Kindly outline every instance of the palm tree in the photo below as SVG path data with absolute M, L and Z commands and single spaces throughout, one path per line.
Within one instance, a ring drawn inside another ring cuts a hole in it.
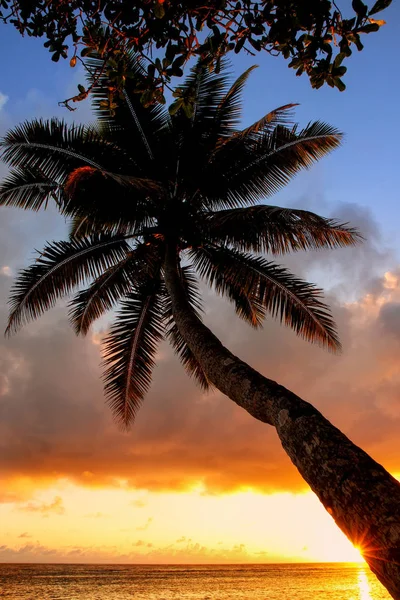
M 198 276 L 234 304 L 237 315 L 257 329 L 268 312 L 293 329 L 300 336 L 336 352 L 341 348 L 330 312 L 321 297 L 321 291 L 265 257 L 303 250 L 354 245 L 361 236 L 351 227 L 306 211 L 281 208 L 257 203 L 285 185 L 298 171 L 308 167 L 340 144 L 341 134 L 327 123 L 315 122 L 300 131 L 290 124 L 292 105 L 282 106 L 240 131 L 241 92 L 252 69 L 247 70 L 231 85 L 224 69 L 221 74 L 211 73 L 197 64 L 180 90 L 180 98 L 190 98 L 195 110 L 188 116 L 179 104 L 172 115 L 159 106 L 143 107 L 128 80 L 120 105 L 110 107 L 108 96 L 110 84 L 105 75 L 96 84 L 93 103 L 99 121 L 93 126 L 69 126 L 58 120 L 26 122 L 7 133 L 1 143 L 3 158 L 12 168 L 0 189 L 0 204 L 39 211 L 52 200 L 71 223 L 69 240 L 48 243 L 31 266 L 20 273 L 11 293 L 11 311 L 7 330 L 9 334 L 54 305 L 58 299 L 75 291 L 68 314 L 77 334 L 86 334 L 94 321 L 113 306 L 120 306 L 104 343 L 105 392 L 115 417 L 125 426 L 131 423 L 149 387 L 159 342 L 167 337 L 187 371 L 205 388 L 213 385 L 259 420 L 275 427 L 286 452 L 344 533 L 360 548 L 373 571 L 396 599 L 400 597 L 400 485 L 390 474 L 334 427 L 315 408 L 275 382 L 262 376 L 226 349 L 202 321 Z M 143 66 L 132 55 L 130 67 L 135 78 L 141 78 Z

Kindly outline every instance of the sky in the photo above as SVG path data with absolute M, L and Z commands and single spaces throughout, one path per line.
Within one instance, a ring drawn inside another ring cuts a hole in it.
M 77 339 L 67 322 L 65 303 L 61 304 L 11 339 L 0 339 L 0 562 L 104 562 L 187 563 L 325 561 L 355 560 L 358 555 L 308 488 L 286 456 L 273 429 L 255 420 L 218 392 L 203 394 L 188 378 L 166 344 L 161 347 L 152 387 L 130 433 L 120 432 L 105 404 L 100 378 L 100 340 L 109 323 L 105 320 L 84 339 Z M 270 319 L 262 331 L 255 332 L 239 321 L 230 307 L 207 292 L 207 323 L 230 349 L 260 371 L 314 404 L 324 415 L 395 475 L 400 477 L 400 253 L 398 193 L 398 98 L 400 94 L 397 51 L 400 28 L 400 5 L 395 2 L 383 15 L 388 25 L 365 39 L 365 51 L 350 58 L 346 92 L 329 89 L 312 90 L 306 77 L 297 78 L 283 60 L 265 56 L 233 58 L 233 75 L 256 63 L 244 96 L 243 126 L 249 124 L 273 108 L 291 102 L 301 103 L 295 113 L 301 126 L 314 119 L 325 120 L 345 132 L 344 146 L 295 179 L 269 202 L 308 209 L 352 223 L 364 234 L 365 243 L 353 249 L 296 254 L 285 261 L 295 272 L 323 286 L 337 322 L 344 352 L 336 357 L 301 340 Z M 54 64 L 39 40 L 22 40 L 13 29 L 0 25 L 0 135 L 20 121 L 34 117 L 56 117 L 85 122 L 92 120 L 89 103 L 82 103 L 73 115 L 57 105 L 59 101 L 74 94 L 82 75 L 64 62 Z M 32 259 L 33 249 L 65 235 L 66 225 L 54 211 L 32 214 L 1 208 L 0 213 L 0 330 L 6 326 L 8 293 L 15 273 Z M 7 171 L 0 165 L 0 178 Z

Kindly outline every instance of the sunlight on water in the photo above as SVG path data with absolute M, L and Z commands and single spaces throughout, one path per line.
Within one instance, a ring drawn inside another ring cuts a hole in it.
M 365 570 L 360 570 L 358 574 L 358 583 L 360 595 L 360 600 L 373 600 L 373 598 L 371 594 L 371 590 Z
M 356 564 L 313 564 L 222 565 L 58 565 L 54 564 L 38 565 L 0 564 L 0 600 L 292 600 L 390 600 L 390 596 L 367 568 Z

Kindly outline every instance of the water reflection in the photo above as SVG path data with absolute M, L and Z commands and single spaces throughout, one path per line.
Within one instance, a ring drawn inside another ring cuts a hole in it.
M 390 596 L 368 570 L 367 566 L 351 564 L 308 564 L 226 565 L 145 565 L 24 565 L 0 563 L 0 600 L 60 600 L 66 598 L 77 600 L 200 600 L 267 600 L 284 600 L 288 599 L 305 600 L 390 600 Z
M 361 569 L 360 569 L 358 573 L 359 600 L 373 600 L 373 596 L 371 594 L 371 590 L 367 576 L 365 570 Z

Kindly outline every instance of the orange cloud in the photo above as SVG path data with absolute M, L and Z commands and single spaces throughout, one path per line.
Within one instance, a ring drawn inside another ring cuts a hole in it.
M 147 505 L 146 501 L 139 499 L 138 499 L 131 502 L 131 505 L 137 508 L 143 508 Z
M 153 521 L 153 518 L 151 517 L 149 517 L 145 523 L 141 526 L 136 527 L 136 531 L 145 531 L 149 528 Z
M 18 507 L 18 510 L 25 512 L 35 513 L 39 513 L 45 517 L 51 514 L 61 515 L 65 514 L 65 509 L 62 498 L 60 496 L 56 496 L 52 502 L 47 504 L 45 503 L 36 503 L 30 502 L 24 505 Z
M 0 546 L 0 562 L 9 563 L 38 563 L 42 562 L 55 563 L 71 562 L 88 563 L 107 563 L 111 562 L 121 564 L 127 563 L 152 564 L 189 564 L 210 563 L 227 564 L 249 562 L 264 562 L 267 555 L 269 561 L 282 562 L 282 557 L 268 552 L 253 552 L 248 549 L 245 544 L 236 544 L 229 546 L 220 545 L 216 548 L 212 547 L 190 540 L 183 547 L 172 544 L 159 546 L 139 540 L 132 544 L 133 550 L 121 552 L 114 546 L 69 546 L 58 548 L 47 546 L 37 542 L 15 547 L 4 545 Z

